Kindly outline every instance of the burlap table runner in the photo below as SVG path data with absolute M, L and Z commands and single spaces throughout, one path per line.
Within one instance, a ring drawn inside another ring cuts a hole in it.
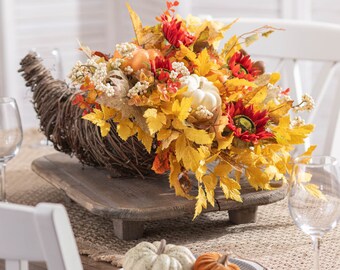
M 117 239 L 113 233 L 113 226 L 110 220 L 90 214 L 75 203 L 68 200 L 62 192 L 47 183 L 33 172 L 30 168 L 31 163 L 35 158 L 55 152 L 52 146 L 41 146 L 40 141 L 44 137 L 36 131 L 25 132 L 24 144 L 18 156 L 9 162 L 7 173 L 9 201 L 17 203 L 31 205 L 35 205 L 40 202 L 46 202 L 63 203 L 67 209 L 77 241 L 80 253 L 89 255 L 95 260 L 106 261 L 119 266 L 124 253 L 140 241 L 154 241 L 164 238 L 170 243 L 184 245 L 191 249 L 194 254 L 200 254 L 207 251 L 220 251 L 231 250 L 244 258 L 256 260 L 270 269 L 311 269 L 313 257 L 310 238 L 302 233 L 292 222 L 288 212 L 286 200 L 266 206 L 259 207 L 258 219 L 257 223 L 236 226 L 229 223 L 227 212 L 203 214 L 193 222 L 191 216 L 170 220 L 155 222 L 150 222 L 146 224 L 144 237 L 137 241 L 125 241 Z M 340 226 L 323 237 L 321 249 L 321 269 L 340 269 Z

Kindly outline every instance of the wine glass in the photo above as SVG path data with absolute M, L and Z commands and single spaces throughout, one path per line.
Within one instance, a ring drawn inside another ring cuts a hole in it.
M 10 97 L 0 97 L 0 201 L 7 201 L 6 195 L 6 191 L 5 170 L 7 162 L 13 158 L 18 152 L 22 142 L 23 137 L 23 133 L 19 111 L 15 99 Z
M 313 242 L 314 256 L 314 269 L 319 270 L 319 260 L 320 240 L 325 233 L 335 228 L 340 217 L 340 185 L 338 161 L 334 157 L 326 156 L 305 157 L 305 156 L 295 159 L 294 162 L 291 183 L 288 195 L 288 203 L 290 214 L 297 226 L 305 233 L 311 236 Z

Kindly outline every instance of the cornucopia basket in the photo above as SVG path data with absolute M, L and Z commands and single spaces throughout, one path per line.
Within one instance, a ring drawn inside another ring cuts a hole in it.
M 87 121 L 81 120 L 82 110 L 77 106 L 72 105 L 72 101 L 77 90 L 71 87 L 63 81 L 55 80 L 48 69 L 43 65 L 42 61 L 35 52 L 31 52 L 22 59 L 20 71 L 26 82 L 26 86 L 30 87 L 33 94 L 32 102 L 40 120 L 40 129 L 53 144 L 55 149 L 61 152 L 77 157 L 81 163 L 92 166 L 105 168 L 111 170 L 114 175 L 137 175 L 144 176 L 152 173 L 151 167 L 154 157 L 154 152 L 148 153 L 143 145 L 136 137 L 132 137 L 125 141 L 120 138 L 116 132 L 114 122 L 110 123 L 112 127 L 108 135 L 104 139 L 101 135 L 98 127 Z

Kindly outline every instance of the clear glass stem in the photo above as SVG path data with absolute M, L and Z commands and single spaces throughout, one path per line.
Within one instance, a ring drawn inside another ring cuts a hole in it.
M 0 201 L 7 202 L 6 191 L 6 184 L 5 175 L 6 163 L 4 162 L 0 162 Z
M 313 245 L 314 255 L 314 261 L 313 270 L 318 270 L 320 269 L 319 258 L 320 251 L 321 237 L 319 236 L 312 236 Z

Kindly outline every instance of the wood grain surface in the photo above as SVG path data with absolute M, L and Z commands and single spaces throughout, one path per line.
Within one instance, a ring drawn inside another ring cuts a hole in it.
M 142 238 L 144 229 L 144 222 L 149 221 L 174 218 L 186 215 L 193 216 L 196 201 L 176 196 L 174 190 L 169 187 L 168 175 L 158 175 L 151 177 L 113 177 L 109 170 L 102 169 L 81 165 L 78 160 L 61 153 L 57 153 L 40 157 L 32 162 L 32 170 L 54 186 L 66 193 L 67 196 L 94 214 L 107 217 L 112 219 L 114 233 L 119 239 L 130 240 Z M 227 200 L 221 190 L 216 190 L 215 197 L 215 207 L 209 206 L 204 212 L 224 210 L 229 210 L 229 220 L 235 224 L 251 223 L 256 221 L 257 206 L 275 202 L 284 198 L 286 191 L 280 184 L 277 189 L 269 191 L 257 191 L 252 188 L 247 181 L 241 181 L 243 203 Z M 193 194 L 197 194 L 197 186 L 192 189 Z
M 169 218 L 173 218 L 184 215 L 192 215 L 194 210 L 195 200 L 189 200 L 175 196 L 174 190 L 169 187 L 168 177 L 165 175 L 158 175 L 155 177 L 146 177 L 143 179 L 137 177 L 133 178 L 122 177 L 118 178 L 112 178 L 109 171 L 105 170 L 81 165 L 77 159 L 68 156 L 64 154 L 57 153 L 41 157 L 33 161 L 32 166 L 33 171 L 50 183 L 56 187 L 62 190 L 72 199 L 91 212 L 95 214 L 128 221 L 148 221 Z M 215 207 L 208 207 L 206 211 L 229 210 L 242 209 L 275 202 L 284 198 L 285 194 L 285 188 L 281 187 L 275 190 L 269 191 L 256 191 L 245 182 L 242 185 L 242 193 L 243 203 L 239 203 L 231 200 L 226 200 L 222 192 L 217 190 Z

